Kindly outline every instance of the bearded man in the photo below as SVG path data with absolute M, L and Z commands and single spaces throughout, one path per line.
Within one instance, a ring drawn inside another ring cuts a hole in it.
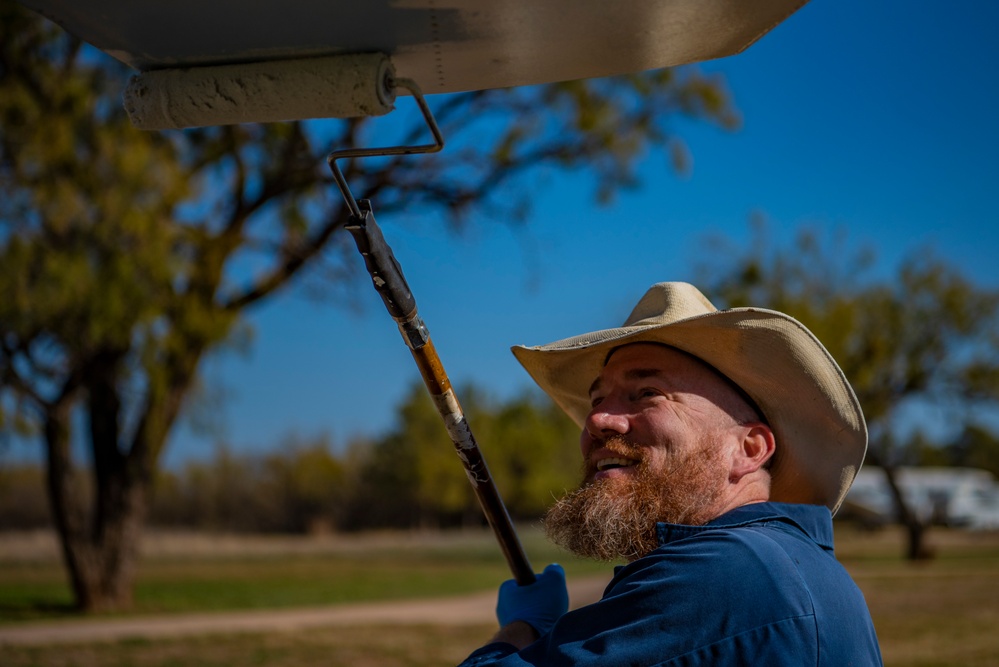
M 584 483 L 553 506 L 544 521 L 551 540 L 580 556 L 621 562 L 600 601 L 569 612 L 564 573 L 558 565 L 549 565 L 534 584 L 520 587 L 510 580 L 501 585 L 497 612 L 501 628 L 492 641 L 469 656 L 462 666 L 591 665 L 810 665 L 834 667 L 883 664 L 864 596 L 833 556 L 832 521 L 866 454 L 867 430 L 857 399 L 834 359 L 803 325 L 782 313 L 749 307 L 718 311 L 695 287 L 685 283 L 661 283 L 649 288 L 623 325 L 537 347 L 514 347 L 515 355 L 545 392 L 580 425 Z

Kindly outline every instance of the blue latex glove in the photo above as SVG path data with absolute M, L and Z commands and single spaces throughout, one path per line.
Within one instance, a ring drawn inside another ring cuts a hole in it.
M 497 607 L 497 616 L 501 627 L 518 620 L 528 623 L 541 635 L 546 634 L 552 627 L 561 615 L 567 611 L 569 602 L 564 570 L 559 564 L 549 564 L 532 585 L 520 586 L 513 580 L 507 580 L 500 586 Z

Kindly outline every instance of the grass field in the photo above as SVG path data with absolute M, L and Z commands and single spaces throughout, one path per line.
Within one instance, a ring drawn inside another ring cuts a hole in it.
M 178 613 L 222 609 L 286 607 L 366 600 L 433 596 L 492 588 L 508 574 L 490 535 L 465 533 L 445 536 L 415 535 L 367 536 L 359 540 L 330 539 L 161 537 L 147 540 L 134 613 Z M 837 528 L 838 555 L 867 596 L 887 665 L 906 667 L 956 666 L 979 667 L 999 665 L 999 534 L 975 534 L 938 530 L 930 536 L 938 551 L 935 561 L 914 565 L 901 561 L 901 537 L 893 531 L 870 534 Z M 50 647 L 0 647 L 0 665 L 148 667 L 238 665 L 351 665 L 381 667 L 455 664 L 492 632 L 490 626 L 334 628 L 321 631 L 303 631 Z M 0 538 L 0 624 L 68 616 L 69 595 L 51 544 L 35 552 Z M 552 550 L 534 531 L 523 531 L 525 545 L 538 569 L 553 558 L 565 563 L 571 577 L 606 571 L 606 566 L 578 562 Z
M 423 533 L 317 538 L 156 535 L 146 540 L 142 565 L 136 586 L 134 614 L 173 613 L 235 609 L 281 608 L 380 600 L 443 596 L 493 588 L 510 575 L 491 535 L 478 531 L 443 534 Z M 35 539 L 33 545 L 4 545 L 0 534 L 0 623 L 73 616 L 70 593 L 54 543 Z M 521 535 L 526 549 L 539 570 L 554 559 L 564 564 L 568 574 L 607 573 L 605 566 L 572 558 L 548 544 L 537 530 L 524 530 Z
M 879 636 L 886 665 L 913 667 L 999 667 L 999 533 L 977 534 L 954 531 L 935 530 L 930 536 L 938 554 L 932 561 L 913 564 L 900 560 L 901 536 L 892 531 L 871 535 L 840 530 L 837 534 L 838 555 L 865 594 Z

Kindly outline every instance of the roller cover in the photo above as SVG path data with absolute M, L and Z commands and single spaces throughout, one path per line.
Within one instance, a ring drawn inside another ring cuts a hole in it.
M 147 130 L 178 129 L 191 127 L 258 122 L 275 122 L 315 118 L 341 118 L 384 115 L 392 110 L 395 96 L 391 81 L 394 73 L 390 60 L 384 54 L 358 54 L 191 68 L 151 70 L 132 77 L 124 93 L 124 105 L 134 127 Z

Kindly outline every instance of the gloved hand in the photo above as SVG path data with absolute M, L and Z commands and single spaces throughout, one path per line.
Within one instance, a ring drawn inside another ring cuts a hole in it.
M 501 627 L 518 620 L 528 623 L 541 635 L 547 634 L 560 616 L 567 611 L 569 602 L 564 570 L 559 564 L 549 564 L 532 585 L 520 586 L 513 580 L 507 580 L 500 586 L 497 607 L 497 616 Z

